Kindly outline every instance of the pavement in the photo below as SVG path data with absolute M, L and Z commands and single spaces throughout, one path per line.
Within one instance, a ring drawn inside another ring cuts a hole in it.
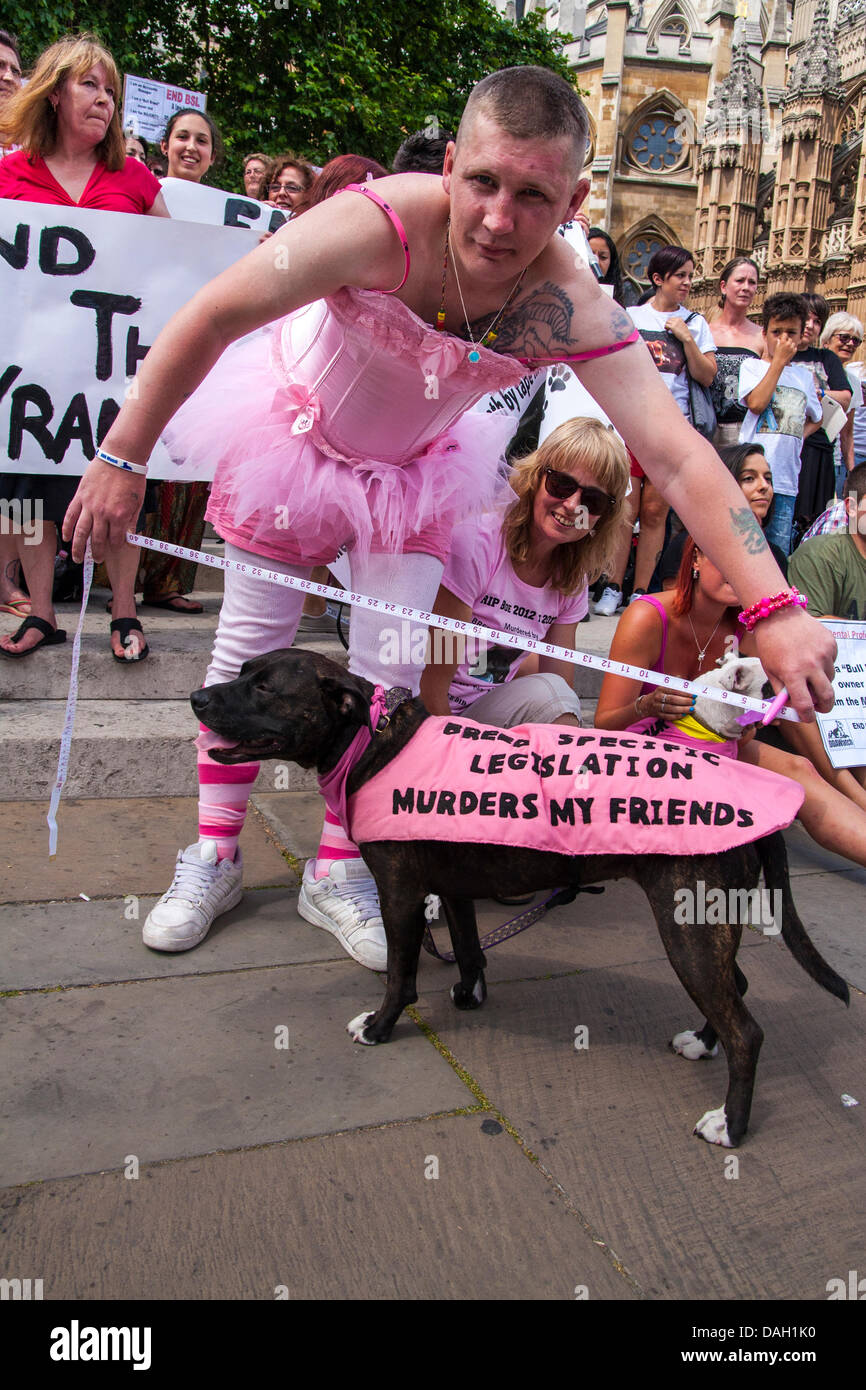
M 11 751 L 0 805 L 3 1052 L 0 1169 L 4 1277 L 43 1279 L 44 1299 L 357 1299 L 825 1300 L 828 1281 L 862 1267 L 866 1216 L 862 1199 L 866 958 L 862 904 L 866 872 L 820 849 L 796 826 L 787 833 L 796 903 L 813 941 L 853 987 L 850 1010 L 818 989 L 777 940 L 747 928 L 739 957 L 750 982 L 748 1006 L 765 1031 L 750 1133 L 736 1153 L 691 1136 L 697 1118 L 723 1102 L 725 1059 L 690 1064 L 667 1047 L 672 1034 L 699 1021 L 665 957 L 647 902 L 634 884 L 613 882 L 600 897 L 581 897 L 490 953 L 487 1004 L 474 1014 L 455 1011 L 448 994 L 456 968 L 422 956 L 418 1003 L 401 1018 L 387 1047 L 353 1046 L 344 1025 L 379 1000 L 383 984 L 295 911 L 300 872 L 317 844 L 320 802 L 308 785 L 265 765 L 243 837 L 246 896 L 195 951 L 171 956 L 141 946 L 140 928 L 154 899 L 168 886 L 177 850 L 194 838 L 195 801 L 174 769 L 187 755 L 157 760 L 160 726 L 176 740 L 186 692 L 201 680 L 189 669 L 167 701 L 147 669 L 119 672 L 142 683 L 116 694 L 102 683 L 118 679 L 103 639 L 98 597 L 92 604 L 94 644 L 80 718 L 110 727 L 126 764 L 73 743 L 73 766 L 87 771 L 61 806 L 59 853 L 48 861 L 45 816 L 53 770 L 37 682 L 62 714 L 58 649 L 25 663 L 32 693 L 3 689 L 0 725 Z M 154 648 L 195 647 L 193 623 L 141 611 Z M 579 644 L 606 650 L 614 619 L 581 626 Z M 501 922 L 509 910 L 480 902 L 482 932 Z M 210 591 L 202 647 L 208 643 L 219 596 Z

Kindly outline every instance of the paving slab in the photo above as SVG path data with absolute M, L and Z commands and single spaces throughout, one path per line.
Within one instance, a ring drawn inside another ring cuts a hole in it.
M 142 1164 L 137 1180 L 119 1172 L 45 1182 L 0 1193 L 0 1217 L 7 1268 L 40 1271 L 46 1300 L 274 1300 L 277 1293 L 290 1299 L 573 1300 L 580 1284 L 590 1299 L 633 1300 L 636 1291 L 507 1132 L 489 1117 L 479 1114 L 444 1117 L 278 1145 L 254 1151 L 214 1154 L 162 1165 Z
M 77 900 L 82 892 L 93 898 L 163 893 L 171 882 L 178 850 L 197 839 L 197 797 L 62 798 L 58 815 L 58 853 L 52 861 L 48 856 L 47 801 L 0 801 L 0 902 L 40 902 L 66 898 Z M 254 814 L 249 816 L 243 833 L 244 879 L 248 887 L 297 885 L 298 877 L 283 857 L 263 822 Z
M 248 890 L 239 906 L 217 919 L 204 941 L 193 950 L 178 953 L 154 951 L 142 945 L 141 928 L 156 898 L 147 896 L 84 902 L 21 903 L 0 907 L 0 949 L 2 990 L 32 990 L 221 973 L 231 971 L 244 972 L 265 967 L 349 959 L 333 935 L 304 921 L 296 912 L 297 888 Z M 359 1000 L 364 997 L 363 967 L 357 967 Z
M 343 962 L 232 973 L 26 994 L 0 999 L 4 1029 L 4 1067 L 0 1083 L 0 1123 L 4 1134 L 0 1185 L 121 1167 L 130 1153 L 145 1162 L 339 1131 L 347 1128 L 421 1117 L 473 1103 L 471 1093 L 408 1016 L 399 1022 L 394 1035 L 401 1045 L 369 1049 L 353 1044 L 344 1029 L 363 1004 L 362 968 L 347 958 Z
M 748 956 L 749 1007 L 766 1032 L 749 1135 L 737 1153 L 708 1145 L 690 1134 L 701 1114 L 721 1104 L 727 1087 L 725 1060 L 690 1063 L 669 1051 L 666 1043 L 676 1030 L 695 1026 L 697 1013 L 666 963 L 647 963 L 543 982 L 500 983 L 479 1012 L 459 1015 L 440 994 L 421 993 L 418 1011 L 486 1095 L 493 1099 L 590 1224 L 615 1251 L 649 1298 L 746 1299 L 825 1299 L 827 1280 L 861 1264 L 866 1225 L 862 1181 L 866 1014 L 862 997 L 855 995 L 850 1013 L 806 978 L 782 945 L 766 940 Z M 586 1026 L 588 1048 L 575 1050 L 575 1028 Z M 857 1108 L 843 1106 L 843 1092 L 861 1100 Z

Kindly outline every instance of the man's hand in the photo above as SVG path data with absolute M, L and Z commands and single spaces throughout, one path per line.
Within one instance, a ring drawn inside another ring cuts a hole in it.
M 86 470 L 66 513 L 62 530 L 63 540 L 72 542 L 72 559 L 79 564 L 84 559 L 87 540 L 91 540 L 93 557 L 96 562 L 103 561 L 107 545 L 117 546 L 124 541 L 128 530 L 133 530 L 142 506 L 146 482 L 144 475 L 130 473 L 95 459 Z
M 797 606 L 780 610 L 757 623 L 753 634 L 759 658 L 766 673 L 777 691 L 784 685 L 788 691 L 790 703 L 804 722 L 813 722 L 816 709 L 824 714 L 832 708 L 834 701 L 832 685 L 836 644 L 830 633 L 819 623 Z
M 794 357 L 799 349 L 797 344 L 793 338 L 780 337 L 776 345 L 773 358 L 773 364 L 783 368 L 792 362 Z

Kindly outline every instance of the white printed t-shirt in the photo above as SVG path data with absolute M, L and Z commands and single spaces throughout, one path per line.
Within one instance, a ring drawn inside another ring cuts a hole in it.
M 689 384 L 684 345 L 664 327 L 669 318 L 676 316 L 687 322 L 687 326 L 701 353 L 715 353 L 716 345 L 705 318 L 682 305 L 667 313 L 653 309 L 648 303 L 626 309 L 646 343 L 661 377 L 686 419 L 691 420 L 689 401 Z
M 578 623 L 588 612 L 587 586 L 568 596 L 551 586 L 537 587 L 526 584 L 515 575 L 502 538 L 502 513 L 495 513 L 459 524 L 453 531 L 450 554 L 441 581 L 444 587 L 469 606 L 473 621 L 508 633 L 539 638 L 545 636 L 553 623 Z M 481 651 L 466 653 L 477 657 L 458 666 L 449 690 L 450 710 L 459 714 L 495 685 L 514 679 L 525 654 L 516 648 L 484 644 Z
M 821 420 L 823 412 L 815 389 L 814 376 L 810 368 L 800 364 L 788 364 L 783 369 L 769 406 L 759 415 L 748 409 L 740 429 L 739 438 L 740 443 L 760 443 L 772 471 L 774 492 L 787 496 L 797 496 L 800 467 L 800 456 L 806 419 Z M 745 405 L 746 398 L 765 376 L 770 366 L 769 361 L 746 359 L 741 365 L 739 379 L 739 400 Z

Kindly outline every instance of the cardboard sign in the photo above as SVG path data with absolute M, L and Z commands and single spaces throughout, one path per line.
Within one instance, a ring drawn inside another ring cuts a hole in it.
M 162 140 L 168 119 L 178 109 L 204 112 L 206 108 L 206 94 L 127 74 L 124 78 L 123 111 L 123 128 L 136 136 L 141 136 L 149 142 Z
M 817 722 L 826 751 L 833 768 L 866 767 L 866 622 L 845 622 L 829 619 L 823 622 L 838 643 L 833 684 L 835 701 L 834 709 L 828 714 L 817 713 Z
M 163 197 L 172 219 L 216 225 L 238 227 L 259 232 L 276 232 L 288 219 L 283 211 L 241 194 L 237 194 L 203 185 L 189 180 L 167 177 L 161 181 Z
M 356 843 L 396 840 L 428 840 L 502 845 L 568 854 L 715 854 L 790 825 L 805 796 L 798 783 L 714 752 L 664 740 L 592 730 L 565 731 L 553 725 L 527 724 L 504 730 L 443 716 L 428 718 L 403 750 L 349 800 L 349 833 Z
M 118 213 L 0 200 L 0 471 L 80 475 L 116 417 L 126 395 L 134 393 L 137 368 L 165 322 L 203 286 L 259 243 L 255 232 Z M 213 474 L 188 472 L 182 461 L 174 463 L 160 444 L 151 455 L 150 476 L 197 479 Z

